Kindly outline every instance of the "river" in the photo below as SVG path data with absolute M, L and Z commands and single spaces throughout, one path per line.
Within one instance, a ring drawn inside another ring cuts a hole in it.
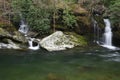
M 3 50 L 5 49 L 0 50 L 0 80 L 120 80 L 120 51 L 118 50 L 111 50 L 104 48 L 96 46 L 94 47 L 89 47 L 81 48 L 77 47 L 73 49 L 62 51 L 49 52 L 41 49 L 36 51 L 28 50 Z

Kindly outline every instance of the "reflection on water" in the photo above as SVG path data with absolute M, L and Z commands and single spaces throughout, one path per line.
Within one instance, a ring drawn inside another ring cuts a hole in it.
M 114 51 L 102 48 L 103 47 L 88 47 L 86 48 L 76 48 L 64 51 L 50 52 L 43 50 L 34 51 L 30 50 L 0 50 L 0 80 L 119 80 L 120 78 L 120 51 Z

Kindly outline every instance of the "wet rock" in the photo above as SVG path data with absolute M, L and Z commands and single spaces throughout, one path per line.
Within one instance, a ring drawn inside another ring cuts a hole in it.
M 5 49 L 3 48 L 8 49 L 20 49 L 20 47 L 16 44 L 10 40 L 8 38 L 8 43 L 0 43 L 0 48 Z
M 27 41 L 25 37 L 23 36 L 25 35 L 23 35 L 19 32 L 12 26 L 11 27 L 9 26 L 10 27 L 6 26 L 2 26 L 4 27 L 0 27 L 0 37 L 1 39 L 5 38 L 13 40 L 17 42 L 24 43 L 28 42 Z

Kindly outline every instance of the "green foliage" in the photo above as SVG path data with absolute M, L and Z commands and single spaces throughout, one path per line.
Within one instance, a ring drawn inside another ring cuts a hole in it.
M 114 1 L 116 0 L 101 0 L 104 4 L 104 5 L 108 7 L 113 4 L 114 4 Z
M 72 3 L 75 3 L 79 0 L 64 0 L 64 1 Z
M 113 23 L 119 23 L 120 19 L 120 1 L 118 0 L 116 0 L 113 2 L 114 3 L 109 6 L 110 17 Z
M 64 16 L 63 14 L 63 23 L 69 28 L 75 28 L 73 26 L 75 25 L 77 21 L 75 16 L 73 15 L 69 9 L 65 9 L 63 12 Z
M 50 27 L 50 20 L 49 16 L 50 16 L 52 10 L 51 9 L 51 8 L 45 1 L 41 0 L 13 0 L 12 3 L 13 11 L 18 14 L 21 14 L 22 15 L 21 18 L 24 18 L 26 22 L 27 22 L 30 27 L 31 28 L 37 31 L 46 32 L 47 32 Z M 20 17 L 17 15 L 15 15 L 15 21 L 16 19 L 20 21 Z

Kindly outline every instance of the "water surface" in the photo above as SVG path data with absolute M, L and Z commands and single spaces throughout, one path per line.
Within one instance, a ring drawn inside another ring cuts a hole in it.
M 110 50 L 100 47 L 89 47 L 85 48 L 76 48 L 64 51 L 50 52 L 43 50 L 34 51 L 30 50 L 0 50 L 0 80 L 120 80 L 120 51 L 114 51 Z

